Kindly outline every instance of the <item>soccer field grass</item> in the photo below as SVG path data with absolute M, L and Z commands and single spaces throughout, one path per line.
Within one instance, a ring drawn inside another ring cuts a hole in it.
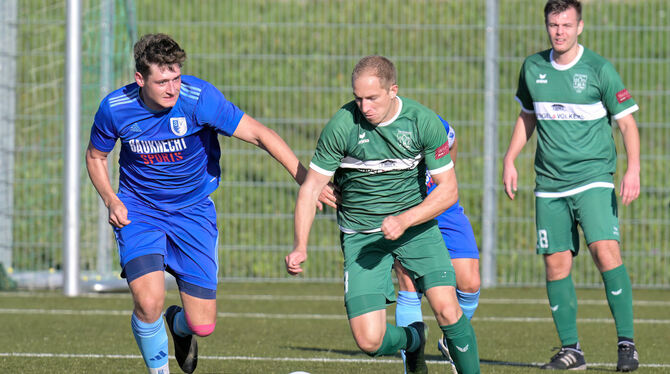
M 358 350 L 351 336 L 344 312 L 341 285 L 291 282 L 278 284 L 256 283 L 223 283 L 218 295 L 219 316 L 216 331 L 209 337 L 199 339 L 200 357 L 197 373 L 288 373 L 300 370 L 314 373 L 402 373 L 400 356 L 370 358 Z M 0 316 L 3 328 L 0 338 L 0 373 L 146 373 L 130 329 L 131 298 L 127 293 L 93 295 L 68 299 L 56 292 L 0 293 Z M 477 335 L 483 373 L 539 373 L 537 366 L 550 358 L 559 342 L 553 327 L 544 289 L 534 288 L 483 289 L 481 303 L 472 321 Z M 670 293 L 666 290 L 634 290 L 634 302 L 636 341 L 641 360 L 640 373 L 670 373 L 670 358 L 667 354 L 670 332 Z M 578 329 L 590 372 L 614 372 L 616 360 L 616 334 L 603 289 L 579 289 Z M 449 373 L 436 348 L 439 330 L 424 299 L 424 318 L 429 324 L 429 342 L 426 349 L 430 372 Z M 178 301 L 177 290 L 168 290 L 165 307 Z M 171 373 L 182 373 L 171 356 Z M 393 306 L 388 311 L 389 321 L 393 323 Z

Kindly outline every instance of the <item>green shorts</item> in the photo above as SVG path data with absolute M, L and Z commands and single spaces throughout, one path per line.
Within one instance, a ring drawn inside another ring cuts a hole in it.
M 536 250 L 538 254 L 550 254 L 567 250 L 572 250 L 575 257 L 579 250 L 579 238 L 577 225 L 581 226 L 587 244 L 602 240 L 615 240 L 620 241 L 617 202 L 614 189 L 597 187 L 573 195 L 561 197 L 536 197 L 536 215 L 537 243 Z
M 394 258 L 398 259 L 415 281 L 418 291 L 422 292 L 436 286 L 455 286 L 455 273 L 436 221 L 432 220 L 423 224 L 409 228 L 400 238 L 394 241 L 385 239 L 383 233 L 379 232 L 365 234 L 361 233 L 347 234 L 341 233 L 341 244 L 344 257 L 344 278 L 345 304 L 349 319 L 373 311 L 384 309 L 395 300 L 395 292 L 391 274 Z

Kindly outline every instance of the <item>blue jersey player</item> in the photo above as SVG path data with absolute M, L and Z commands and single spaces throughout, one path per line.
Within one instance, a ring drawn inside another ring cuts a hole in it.
M 438 224 L 449 253 L 456 275 L 456 294 L 460 307 L 467 318 L 471 319 L 478 305 L 480 292 L 479 253 L 470 221 L 458 201 L 437 217 Z M 396 325 L 401 326 L 407 326 L 413 322 L 422 320 L 421 303 L 422 294 L 417 292 L 411 279 L 397 260 L 394 265 L 398 279 L 399 291 L 396 306 Z M 454 128 L 445 120 L 440 118 L 447 131 L 451 158 L 455 163 L 457 152 L 457 143 Z M 442 337 L 438 343 L 439 348 L 447 360 L 451 361 L 447 346 Z M 427 192 L 431 193 L 435 186 L 431 178 L 427 174 Z
M 89 176 L 109 211 L 109 222 L 114 228 L 123 275 L 128 283 L 135 304 L 131 320 L 132 331 L 150 374 L 168 373 L 168 339 L 162 316 L 165 292 L 164 270 L 176 277 L 183 307 L 171 305 L 164 315 L 174 342 L 175 355 L 181 369 L 187 373 L 193 372 L 197 364 L 197 344 L 194 336 L 207 336 L 213 332 L 216 321 L 216 297 L 218 264 L 217 247 L 218 235 L 215 206 L 209 196 L 218 186 L 220 178 L 218 134 L 235 137 L 262 148 L 283 165 L 299 184 L 305 179 L 306 171 L 289 147 L 276 133 L 244 113 L 211 84 L 195 77 L 181 74 L 181 67 L 186 57 L 184 50 L 167 34 L 150 34 L 142 37 L 133 47 L 136 67 L 135 82 L 112 92 L 101 103 L 93 123 L 86 159 Z M 114 193 L 108 174 L 107 157 L 118 139 L 121 143 L 119 163 L 120 172 L 118 193 Z M 331 189 L 324 189 L 319 199 L 334 207 L 335 198 Z

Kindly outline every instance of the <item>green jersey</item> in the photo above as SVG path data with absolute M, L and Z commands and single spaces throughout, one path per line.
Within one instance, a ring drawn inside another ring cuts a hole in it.
M 568 194 L 594 186 L 613 186 L 613 174 L 616 168 L 616 154 L 611 125 L 611 115 L 617 120 L 639 109 L 626 89 L 612 64 L 592 51 L 579 45 L 579 53 L 571 64 L 559 65 L 553 61 L 551 49 L 527 57 L 521 69 L 516 97 L 525 113 L 534 113 L 537 119 L 537 130 L 538 138 L 535 160 L 536 182 L 536 195 L 540 196 L 544 192 L 552 193 L 556 192 Z
M 449 152 L 447 133 L 438 116 L 429 109 L 410 99 L 398 97 L 399 103 L 398 113 L 389 121 L 375 125 L 369 123 L 353 101 L 343 106 L 325 126 L 319 138 L 315 152 L 309 167 L 324 175 L 335 175 L 335 183 L 340 187 L 342 200 L 337 213 L 338 223 L 342 232 L 378 232 L 385 216 L 397 214 L 419 204 L 426 197 L 426 170 L 435 175 L 454 167 Z

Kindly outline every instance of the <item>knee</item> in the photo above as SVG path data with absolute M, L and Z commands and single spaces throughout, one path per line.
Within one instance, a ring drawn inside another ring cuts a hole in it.
M 471 293 L 475 293 L 480 290 L 481 282 L 480 284 L 480 279 L 477 277 L 472 277 L 462 284 L 458 283 L 457 289 L 463 292 Z
M 164 301 L 162 297 L 148 295 L 134 301 L 134 305 L 135 303 L 134 313 L 140 320 L 145 321 L 154 321 L 161 317 L 163 308 Z
M 356 336 L 355 339 L 358 346 L 361 350 L 370 356 L 375 356 L 377 352 L 380 348 L 383 340 L 383 336 L 379 337 L 380 336 Z
M 195 335 L 202 337 L 208 336 L 208 335 L 212 334 L 215 329 L 216 322 L 210 324 L 194 325 L 189 324 L 189 328 L 192 330 Z
M 436 318 L 440 324 L 447 325 L 451 325 L 457 323 L 459 319 L 462 314 L 462 312 L 457 302 L 455 305 L 453 304 L 446 305 L 439 310 L 435 312 Z

